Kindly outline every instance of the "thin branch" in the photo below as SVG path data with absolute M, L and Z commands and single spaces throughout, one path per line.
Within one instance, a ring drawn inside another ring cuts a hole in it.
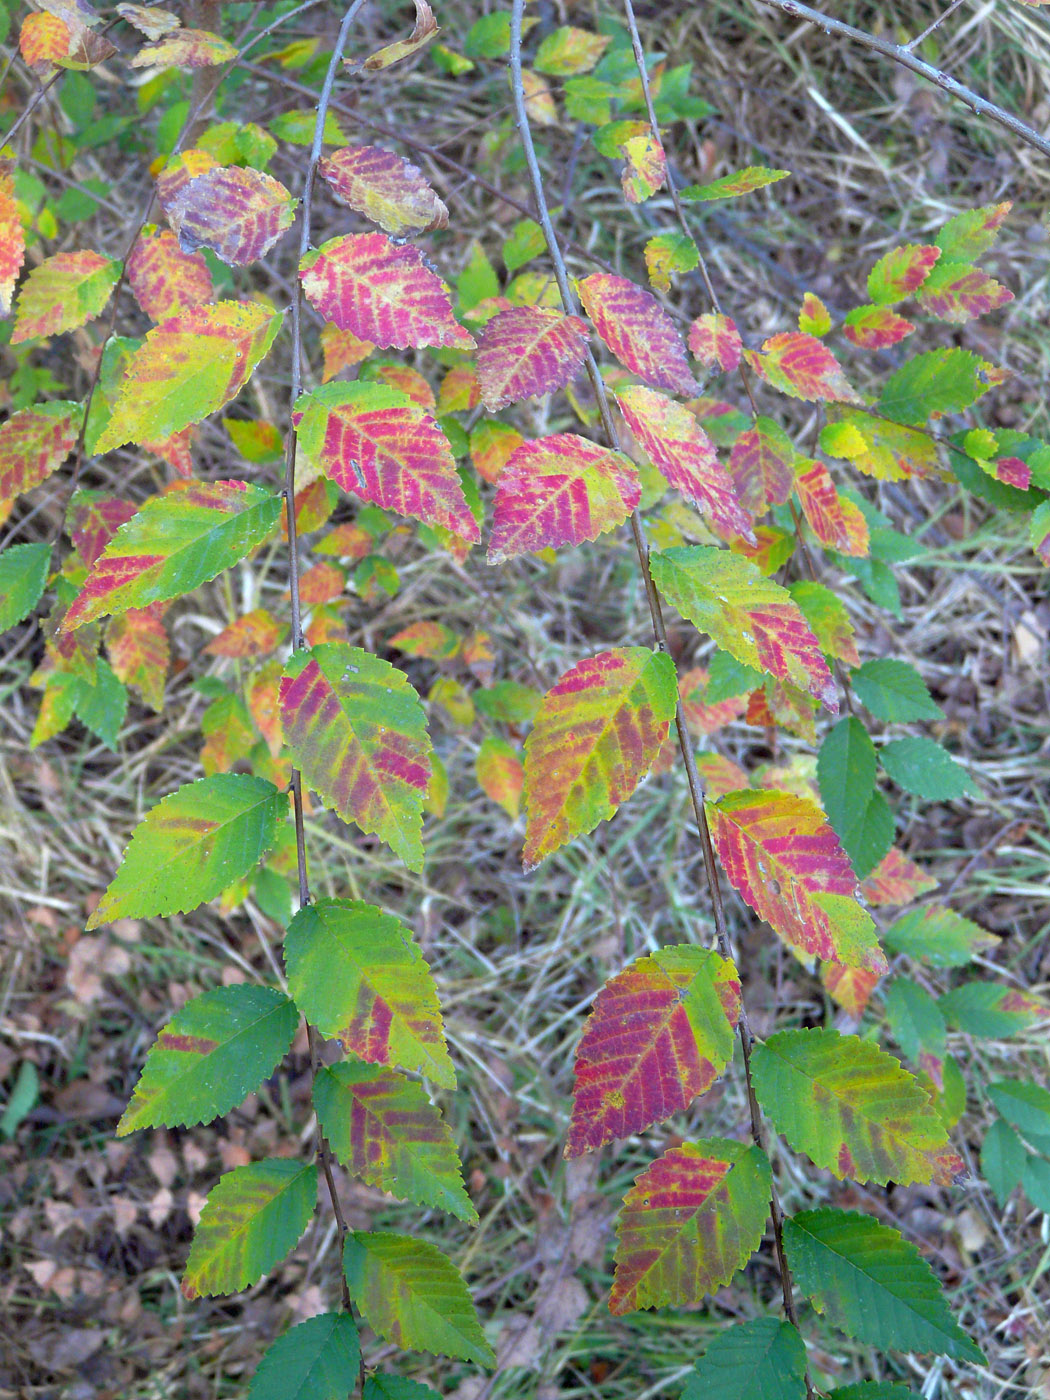
M 971 109 L 975 114 L 986 117 L 1004 127 L 1019 139 L 1050 157 L 1050 139 L 1041 135 L 1014 115 L 964 86 L 948 74 L 916 57 L 908 47 L 886 41 L 809 7 L 798 0 L 755 0 L 755 3 L 777 10 L 791 17 L 815 24 L 827 34 L 834 34 L 848 39 L 901 65 L 933 84 Z
M 510 59 L 512 86 L 518 128 L 537 210 L 566 314 L 578 314 L 578 308 L 555 229 L 551 219 L 531 133 L 523 86 L 521 41 L 524 0 L 512 0 Z M 680 698 L 676 705 L 675 724 L 700 841 L 707 884 L 711 896 L 719 953 L 729 960 L 732 956 L 713 845 L 704 804 L 704 794 Z M 642 573 L 657 649 L 670 655 L 661 602 L 652 579 L 647 538 L 640 516 L 634 511 L 629 521 Z M 780 1272 L 785 1312 L 792 1324 L 798 1326 L 790 1273 L 783 1248 L 781 1207 L 774 1187 L 770 1201 L 775 1247 Z M 587 350 L 586 367 L 609 446 L 619 451 L 619 439 L 603 380 L 592 353 Z M 739 1026 L 753 1139 L 761 1146 L 762 1136 L 759 1110 L 752 1083 L 751 1058 L 753 1039 L 745 1012 L 742 1008 Z M 807 1392 L 812 1396 L 807 1377 Z
M 289 579 L 292 619 L 291 649 L 293 655 L 304 647 L 295 507 L 297 433 L 291 418 L 302 387 L 302 284 L 297 276 L 291 303 L 292 355 L 288 443 L 286 451 L 284 489 L 289 555 Z M 313 186 L 323 143 L 323 134 L 335 80 L 353 21 L 366 0 L 353 0 L 344 15 L 317 104 L 314 133 L 303 192 L 301 228 L 297 268 L 310 248 Z M 294 767 L 291 776 L 300 911 L 311 901 L 307 864 L 301 771 Z M 316 1154 L 320 1162 L 341 1241 L 346 1242 L 348 1228 L 335 1185 L 331 1151 L 318 1120 L 315 1135 Z M 320 1041 L 316 1029 L 307 1022 L 312 1072 L 315 1079 L 320 1068 Z M 340 1260 L 340 1278 L 344 1311 L 350 1313 L 353 1307 L 345 1274 Z M 360 1375 L 362 1392 L 364 1385 L 363 1360 Z

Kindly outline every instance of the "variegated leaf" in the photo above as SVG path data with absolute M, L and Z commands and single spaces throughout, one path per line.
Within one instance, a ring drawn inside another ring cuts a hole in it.
M 386 661 L 347 644 L 330 643 L 296 653 L 286 667 L 280 690 L 280 709 L 285 737 L 305 780 L 343 818 L 390 845 L 412 870 L 422 869 L 421 813 L 430 778 L 431 746 L 418 696 L 403 674 Z
M 240 166 L 216 166 L 188 181 L 164 208 L 183 252 L 190 253 L 206 247 L 227 264 L 242 266 L 263 258 L 291 226 L 297 202 L 286 188 L 271 176 L 260 171 Z
M 641 487 L 636 469 L 627 457 L 572 434 L 564 433 L 527 442 L 514 453 L 498 480 L 487 562 L 495 564 L 518 554 L 590 541 L 625 521 L 640 501 Z
M 639 445 L 672 485 L 709 517 L 715 529 L 731 537 L 740 535 L 747 539 L 753 539 L 751 518 L 738 499 L 732 479 L 719 461 L 713 444 L 689 410 L 660 394 L 640 386 L 625 386 L 616 396 L 617 403 Z
M 498 313 L 486 323 L 482 333 L 477 360 L 482 399 L 488 411 L 493 412 L 514 402 L 551 392 L 571 382 L 583 367 L 587 344 L 587 328 L 579 318 L 539 307 L 516 307 Z
M 690 371 L 682 339 L 670 317 L 651 294 L 627 279 L 611 274 L 598 273 L 579 282 L 579 295 L 586 311 L 603 343 L 624 366 L 648 384 L 686 395 L 698 392 L 698 387 Z
M 760 917 L 768 922 L 789 947 L 801 954 L 866 968 L 881 975 L 887 968 L 873 920 L 857 901 L 857 882 L 849 861 L 820 808 L 815 803 L 787 792 L 749 790 L 733 793 L 708 806 L 713 841 L 729 881 Z
M 410 245 L 396 245 L 384 233 L 373 232 L 336 237 L 305 257 L 299 273 L 307 299 L 325 319 L 375 345 L 387 348 L 445 346 L 466 349 L 476 348 L 474 340 L 453 317 L 449 289 L 425 264 L 420 250 Z
M 609 980 L 598 995 L 576 1054 L 573 1107 L 565 1155 L 571 1159 L 613 1140 L 637 1134 L 685 1109 L 717 1079 L 733 1056 L 734 1030 L 740 1015 L 740 985 L 736 967 L 711 950 L 680 944 L 641 958 Z
M 586 834 L 614 814 L 646 774 L 657 756 L 675 712 L 677 694 L 674 667 L 669 656 L 642 648 L 626 648 L 601 653 L 574 665 L 545 696 L 525 747 L 526 840 L 522 860 L 527 870 L 576 836 Z
M 351 145 L 341 148 L 320 162 L 318 172 L 340 200 L 394 237 L 447 227 L 449 211 L 427 182 L 419 169 L 395 153 L 379 147 Z

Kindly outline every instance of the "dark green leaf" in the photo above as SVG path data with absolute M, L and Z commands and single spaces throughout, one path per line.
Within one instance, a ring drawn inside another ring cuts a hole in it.
M 118 737 L 126 715 L 129 694 L 107 662 L 99 658 L 96 667 L 96 681 L 93 686 L 83 678 L 78 678 L 74 690 L 74 711 L 78 719 L 109 748 L 115 751 Z
M 1050 1091 L 1033 1082 L 1018 1080 L 1006 1080 L 989 1083 L 987 1093 L 1000 1114 L 1030 1142 L 1041 1151 L 1050 1151 Z
M 386 1373 L 375 1373 L 366 1378 L 362 1400 L 442 1400 L 435 1391 L 421 1382 Z
M 905 791 L 931 801 L 953 800 L 968 795 L 979 796 L 979 791 L 967 772 L 941 745 L 926 737 L 912 736 L 887 743 L 880 748 L 879 755 L 883 768 L 891 779 Z
M 26 617 L 34 609 L 42 594 L 48 577 L 51 553 L 51 545 L 44 543 L 14 545 L 0 553 L 0 632 L 4 632 Z
M 806 1211 L 784 1222 L 784 1244 L 798 1286 L 833 1324 L 861 1342 L 904 1351 L 931 1352 L 960 1360 L 985 1361 L 982 1352 L 954 1321 L 935 1274 L 914 1245 L 904 1240 L 898 1231 L 860 1213 L 830 1209 Z
M 39 1095 L 39 1079 L 36 1067 L 31 1060 L 22 1060 L 14 1084 L 9 1094 L 0 1123 L 0 1134 L 6 1141 L 14 1137 L 20 1124 L 37 1103 Z
M 763 685 L 767 678 L 765 673 L 740 662 L 727 652 L 717 649 L 708 660 L 708 681 L 704 696 L 705 703 L 713 705 L 749 692 Z
M 1025 1161 L 1023 1176 L 1023 1188 L 1031 1204 L 1045 1214 L 1050 1215 L 1050 1163 L 1043 1158 L 1029 1155 Z
M 946 1029 L 943 1016 L 934 997 L 908 978 L 897 977 L 886 986 L 884 996 L 891 1033 L 907 1059 L 917 1064 L 922 1051 L 939 1060 L 943 1059 L 946 1046 Z
M 1026 1156 L 1023 1144 L 1015 1131 L 1002 1118 L 996 1118 L 988 1130 L 982 1143 L 980 1160 L 982 1173 L 1001 1207 L 1005 1207 L 1007 1200 L 1022 1178 Z
M 715 1338 L 687 1380 L 682 1400 L 806 1400 L 806 1350 L 801 1338 L 793 1326 L 774 1317 L 762 1317 L 749 1322 L 728 1327 Z
M 926 686 L 918 672 L 908 662 L 886 658 L 866 662 L 852 673 L 851 681 L 858 697 L 868 710 L 878 718 L 888 722 L 903 722 L 943 718 L 943 711 L 932 699 Z
M 293 1327 L 268 1349 L 257 1368 L 248 1392 L 248 1400 L 345 1400 L 357 1387 L 360 1361 L 360 1348 L 356 1328 L 348 1313 L 329 1313 L 315 1316 Z

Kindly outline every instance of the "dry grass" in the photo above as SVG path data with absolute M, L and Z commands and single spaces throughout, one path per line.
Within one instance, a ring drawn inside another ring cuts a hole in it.
M 77 726 L 33 754 L 27 749 L 38 697 L 27 685 L 40 643 L 17 634 L 0 666 L 2 975 L 0 986 L 0 1082 L 30 1058 L 40 1074 L 40 1101 L 0 1154 L 0 1396 L 142 1399 L 239 1395 L 263 1348 L 291 1321 L 333 1298 L 337 1245 L 325 1215 L 278 1275 L 244 1298 L 184 1303 L 176 1285 L 198 1206 L 220 1170 L 272 1151 L 306 1123 L 310 1067 L 300 1044 L 289 1068 L 220 1126 L 112 1141 L 112 1129 L 155 1032 L 172 1006 L 219 981 L 280 976 L 280 930 L 253 905 L 82 935 L 87 902 L 106 882 L 130 830 L 159 796 L 199 774 L 200 674 L 205 633 L 263 582 L 256 564 L 174 610 L 177 670 L 162 719 L 134 705 L 116 756 Z M 682 1121 L 567 1167 L 562 1158 L 575 1038 L 596 989 L 631 957 L 670 941 L 709 939 L 712 924 L 682 780 L 673 773 L 651 780 L 615 821 L 523 877 L 518 859 L 522 831 L 479 793 L 472 769 L 482 727 L 457 728 L 435 707 L 433 729 L 452 782 L 447 816 L 429 821 L 426 876 L 414 878 L 329 816 L 310 819 L 314 891 L 366 897 L 402 915 L 414 930 L 440 983 L 461 1089 L 443 1097 L 482 1222 L 476 1233 L 340 1180 L 351 1225 L 406 1228 L 432 1239 L 461 1262 L 502 1359 L 494 1379 L 413 1356 L 395 1363 L 458 1399 L 676 1396 L 691 1364 L 726 1317 L 751 1317 L 777 1295 L 768 1249 L 707 1310 L 612 1319 L 606 1310 L 615 1204 L 673 1132 L 735 1135 L 744 1117 L 739 1065 Z M 697 225 L 720 296 L 751 337 L 789 326 L 806 289 L 839 308 L 861 301 L 864 272 L 893 242 L 924 236 L 956 209 L 1012 196 L 1016 212 L 993 263 L 1019 296 L 989 327 L 966 327 L 939 342 L 969 345 L 1016 370 L 991 420 L 1046 433 L 1046 208 L 1050 173 L 1039 159 L 885 63 L 737 0 L 703 6 L 649 7 L 642 16 L 649 47 L 695 64 L 693 90 L 719 107 L 717 119 L 677 130 L 673 156 L 683 180 L 763 162 L 792 169 L 792 181 L 704 216 Z M 1035 990 L 1050 981 L 1047 935 L 1048 605 L 1044 578 L 1014 518 L 990 513 L 946 485 L 877 489 L 878 506 L 924 550 L 898 570 L 904 615 L 895 621 L 853 589 L 845 593 L 865 656 L 902 655 L 917 664 L 946 713 L 945 729 L 984 794 L 971 805 L 901 806 L 899 843 L 928 862 L 958 909 L 1004 937 L 989 971 Z M 1047 1221 L 1012 1204 L 1001 1213 L 976 1179 L 957 1191 L 842 1189 L 796 1160 L 778 1159 L 787 1209 L 829 1200 L 878 1213 L 925 1243 L 990 1362 L 980 1374 L 901 1357 L 892 1373 L 931 1400 L 1021 1400 L 1048 1394 Z M 356 599 L 345 610 L 352 641 L 379 650 L 399 627 L 424 617 L 493 634 L 498 676 L 543 686 L 588 650 L 649 639 L 643 601 L 625 540 L 494 570 L 428 555 L 404 535 L 393 542 L 403 588 L 378 611 Z M 1049 121 L 1050 30 L 1038 11 L 1001 3 L 964 7 L 924 53 L 1041 128 Z M 506 94 L 496 65 L 454 82 L 424 63 L 411 80 L 382 86 L 381 119 L 424 138 L 523 200 L 522 178 L 486 160 L 484 125 Z M 568 131 L 544 132 L 554 191 L 574 168 L 570 221 L 575 240 L 638 278 L 642 242 L 671 219 L 664 199 L 628 213 L 614 172 Z M 834 1015 L 819 987 L 733 899 L 729 908 L 755 1030 L 768 1031 L 782 1006 L 802 1022 Z M 1048 1042 L 1037 1034 L 1003 1044 L 953 1038 L 971 1093 L 958 1140 L 975 1160 L 987 1118 L 980 1086 L 1001 1073 L 1047 1078 Z M 435 241 L 437 262 L 454 272 L 469 228 L 493 254 L 518 214 L 430 160 L 457 231 Z M 873 1360 L 808 1314 L 805 1326 L 821 1386 L 869 1377 Z M 807 760 L 811 747 L 788 738 L 771 754 L 760 731 L 738 723 L 718 734 L 715 747 L 744 766 Z M 128 457 L 115 468 L 92 466 L 90 485 L 146 493 L 164 472 Z M 258 410 L 279 416 L 287 391 L 280 362 L 261 380 Z M 930 21 L 927 6 L 897 5 L 893 29 L 913 35 Z M 866 28 L 888 23 L 884 8 L 856 2 L 840 16 Z M 139 167 L 118 182 L 112 199 L 135 208 L 144 187 Z M 91 246 L 118 247 L 121 221 L 103 210 Z M 473 8 L 452 0 L 440 17 L 454 44 Z M 520 419 L 530 433 L 572 425 L 527 406 Z M 682 319 L 705 309 L 698 281 L 675 297 Z M 202 441 L 207 470 L 219 466 L 226 442 L 216 429 Z M 345 226 L 344 213 L 324 205 L 317 240 Z M 438 671 L 414 661 L 406 669 L 424 694 Z M 674 636 L 687 661 L 705 650 L 685 627 Z M 26 537 L 58 524 L 46 498 Z M 279 606 L 279 564 L 267 576 L 265 597 Z M 266 118 L 273 109 L 249 86 L 243 100 Z M 797 432 L 813 431 L 804 405 L 787 418 Z M 571 19 L 586 24 L 592 6 L 569 5 Z M 297 152 L 275 174 L 293 179 Z

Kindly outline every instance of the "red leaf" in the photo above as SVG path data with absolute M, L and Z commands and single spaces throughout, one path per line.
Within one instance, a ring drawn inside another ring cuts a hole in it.
M 340 200 L 395 237 L 447 227 L 449 211 L 427 182 L 418 168 L 393 152 L 374 146 L 346 146 L 319 162 L 318 171 Z
M 59 400 L 18 411 L 0 426 L 0 501 L 11 499 L 41 484 L 62 464 L 76 443 L 82 412 L 79 406 Z
M 798 318 L 799 330 L 804 333 L 820 337 L 827 335 L 831 328 L 831 320 L 830 315 L 822 300 L 813 293 L 807 291 L 804 295 Z
M 887 348 L 901 341 L 914 332 L 914 325 L 885 306 L 865 306 L 849 311 L 843 326 L 843 333 L 850 342 L 860 348 L 874 350 Z
M 994 475 L 996 479 L 1019 490 L 1028 490 L 1031 483 L 1031 468 L 1029 464 L 1016 457 L 1002 457 L 995 460 L 994 467 Z
M 698 392 L 698 386 L 690 371 L 681 337 L 670 317 L 651 294 L 627 279 L 611 274 L 594 274 L 579 283 L 580 299 L 598 334 L 611 353 L 628 369 L 649 384 L 686 395 Z
M 850 385 L 833 354 L 820 340 L 800 332 L 784 332 L 767 339 L 760 353 L 745 350 L 745 356 L 756 373 L 775 388 L 789 396 L 809 400 L 856 403 L 863 402 Z
M 764 514 L 770 505 L 781 505 L 787 503 L 794 487 L 795 448 L 787 434 L 775 421 L 766 417 L 759 417 L 754 427 L 743 432 L 735 441 L 731 450 L 728 469 L 738 496 L 744 508 L 756 516 Z
M 217 166 L 190 180 L 166 205 L 166 212 L 184 252 L 191 253 L 204 246 L 228 264 L 240 267 L 265 257 L 292 224 L 297 202 L 283 185 L 267 174 L 250 168 Z
M 1013 300 L 1013 293 L 979 268 L 964 264 L 940 261 L 918 292 L 918 303 L 925 312 L 949 323 L 960 324 L 989 313 Z
M 515 452 L 498 480 L 488 558 L 492 565 L 518 554 L 590 541 L 625 521 L 640 501 L 641 489 L 637 471 L 627 457 L 572 434 L 566 433 L 527 442 Z
M 738 499 L 732 480 L 718 459 L 713 445 L 688 409 L 651 390 L 638 386 L 626 386 L 615 396 L 621 412 L 642 449 L 675 487 L 713 521 L 714 527 L 729 536 L 741 535 L 753 540 L 751 518 Z
M 613 1139 L 631 1136 L 684 1110 L 717 1079 L 733 1055 L 734 1031 L 741 1011 L 740 984 L 736 966 L 709 950 L 685 945 L 662 949 L 637 961 L 609 981 L 599 993 L 577 1050 L 572 1116 L 564 1155 L 572 1159 Z
M 184 253 L 172 231 L 149 227 L 138 239 L 127 263 L 128 283 L 143 312 L 156 323 L 214 299 L 214 290 L 206 261 L 200 253 Z
M 449 444 L 436 421 L 404 395 L 386 385 L 357 382 L 353 384 L 332 383 L 300 398 L 293 415 L 304 449 L 323 472 L 345 490 L 386 509 L 448 529 L 473 544 L 481 534 L 466 501 Z
M 13 164 L 8 160 L 0 159 L 0 318 L 10 314 L 13 291 L 24 260 L 25 248 L 24 232 L 14 196 Z
M 453 317 L 449 288 L 425 264 L 420 250 L 410 245 L 397 245 L 382 233 L 374 232 L 336 237 L 304 258 L 300 275 L 306 297 L 325 319 L 383 348 L 442 346 L 473 350 L 476 342 Z
M 913 861 L 896 847 L 892 847 L 881 862 L 861 884 L 862 892 L 870 905 L 903 905 L 936 888 L 939 881 L 926 873 Z
M 801 953 L 868 969 L 881 975 L 888 968 L 871 918 L 856 901 L 857 883 L 849 861 L 817 804 L 785 792 L 747 790 L 726 796 L 708 807 L 713 840 L 728 880 L 760 917 L 768 922 L 788 946 Z
M 867 277 L 867 290 L 872 302 L 882 305 L 891 305 L 912 295 L 924 282 L 935 264 L 941 256 L 941 250 L 935 246 L 907 244 L 893 249 L 878 260 Z
M 18 301 L 16 323 L 11 335 L 11 344 L 17 344 L 30 339 L 58 334 L 81 326 L 99 314 L 107 303 L 120 274 L 120 264 L 91 251 L 57 253 L 41 263 L 30 272 L 22 288 Z
M 77 492 L 70 503 L 68 523 L 69 534 L 83 563 L 89 568 L 102 553 L 117 529 L 135 515 L 137 508 L 133 502 L 119 497 L 96 492 Z
M 838 493 L 826 466 L 820 460 L 799 458 L 797 465 L 795 485 L 806 518 L 821 544 L 848 556 L 865 557 L 869 554 L 869 532 L 867 523 L 858 506 Z
M 153 608 L 131 610 L 110 620 L 106 634 L 107 653 L 114 673 L 120 681 L 138 691 L 147 705 L 159 714 L 163 709 L 165 681 L 170 659 L 170 644 L 166 630 Z
M 579 834 L 586 834 L 612 815 L 642 781 L 658 755 L 675 711 L 676 691 L 673 666 L 668 655 L 637 647 L 607 651 L 580 661 L 563 675 L 545 696 L 525 746 L 527 825 L 523 864 L 528 870 Z
M 483 328 L 477 360 L 482 399 L 487 409 L 495 411 L 513 402 L 551 392 L 571 382 L 582 368 L 586 356 L 587 328 L 579 318 L 539 307 L 516 307 L 496 314 Z
M 742 341 L 735 323 L 729 317 L 719 313 L 704 313 L 693 321 L 688 334 L 688 346 L 696 358 L 705 365 L 717 364 L 722 370 L 729 372 L 735 370 L 740 362 L 742 351 Z

